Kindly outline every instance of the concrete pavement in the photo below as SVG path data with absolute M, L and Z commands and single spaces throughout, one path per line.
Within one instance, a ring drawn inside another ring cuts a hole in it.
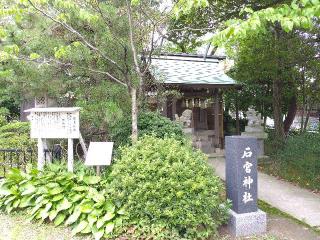
M 260 172 L 258 174 L 258 198 L 268 203 L 274 207 L 292 216 L 297 219 L 302 221 L 313 227 L 320 227 L 320 195 L 312 192 L 276 178 Z M 210 165 L 214 167 L 218 176 L 225 180 L 225 162 L 224 158 L 209 158 Z

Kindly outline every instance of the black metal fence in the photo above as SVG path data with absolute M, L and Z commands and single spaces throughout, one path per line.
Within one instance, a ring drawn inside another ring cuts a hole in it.
M 0 149 L 0 178 L 4 178 L 9 170 L 12 168 L 16 168 L 24 170 L 26 169 L 26 165 L 29 163 L 34 164 L 37 158 L 37 152 L 31 149 L 26 150 L 18 149 Z M 45 161 L 49 160 L 50 159 L 52 163 L 53 162 L 61 161 L 61 160 L 64 156 L 61 146 L 57 145 L 56 145 L 51 149 L 45 149 L 43 153 L 44 155 Z

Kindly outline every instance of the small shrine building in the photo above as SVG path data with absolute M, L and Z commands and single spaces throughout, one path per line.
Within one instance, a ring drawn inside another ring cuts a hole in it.
M 206 56 L 186 54 L 165 54 L 167 55 L 153 56 L 151 67 L 153 76 L 157 81 L 162 83 L 166 89 L 175 89 L 181 93 L 181 97 L 177 98 L 166 98 L 164 104 L 161 109 L 163 115 L 173 120 L 178 120 L 182 116 L 187 116 L 186 112 L 190 112 L 190 121 L 185 128 L 191 129 L 194 144 L 196 141 L 200 148 L 206 152 L 210 152 L 218 148 L 224 148 L 224 138 L 223 113 L 224 109 L 223 104 L 223 92 L 227 89 L 233 88 L 237 85 L 235 81 L 224 73 L 225 61 L 225 57 L 213 56 Z

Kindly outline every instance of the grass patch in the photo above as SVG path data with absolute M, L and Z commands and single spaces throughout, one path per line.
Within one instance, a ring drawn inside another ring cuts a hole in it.
M 320 191 L 320 133 L 304 133 L 304 134 L 289 136 L 284 146 L 280 148 L 276 148 L 277 144 L 272 139 L 272 137 L 266 141 L 266 154 L 270 157 L 270 161 L 259 163 L 259 169 L 271 175 L 277 176 L 288 181 L 295 183 L 302 187 L 318 192 Z

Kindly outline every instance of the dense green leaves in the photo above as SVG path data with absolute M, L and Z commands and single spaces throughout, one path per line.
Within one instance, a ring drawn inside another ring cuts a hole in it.
M 320 18 L 320 5 L 317 1 L 305 0 L 299 1 L 295 0 L 290 4 L 283 4 L 274 8 L 268 8 L 257 11 L 247 10 L 247 19 L 243 20 L 238 20 L 232 19 L 226 22 L 227 27 L 223 30 L 215 34 L 213 38 L 213 43 L 220 45 L 224 45 L 230 41 L 234 42 L 241 38 L 245 38 L 250 35 L 255 35 L 265 31 L 272 25 L 280 24 L 283 30 L 290 33 L 294 28 L 309 29 L 313 27 L 315 18 Z
M 160 138 L 164 138 L 165 136 L 170 137 L 174 137 L 179 140 L 184 140 L 184 134 L 180 125 L 172 121 L 156 112 L 141 112 L 138 118 L 138 122 L 139 136 L 149 135 L 151 134 L 155 136 Z M 117 147 L 122 145 L 126 145 L 130 143 L 131 126 L 131 122 L 130 118 L 124 118 L 123 121 L 117 123 L 111 130 L 111 138 L 115 143 Z
M 127 225 L 137 226 L 135 233 L 143 238 L 152 234 L 155 239 L 203 239 L 216 232 L 218 227 L 225 219 L 227 215 L 224 208 L 220 207 L 224 202 L 220 194 L 222 190 L 222 185 L 219 179 L 208 165 L 205 155 L 200 152 L 194 151 L 191 146 L 182 144 L 181 142 L 172 138 L 159 139 L 152 136 L 145 136 L 133 146 L 122 149 L 120 158 L 116 160 L 112 170 L 110 187 L 114 198 L 119 200 L 126 210 L 129 219 L 126 222 Z M 111 214 L 107 219 L 113 215 Z

